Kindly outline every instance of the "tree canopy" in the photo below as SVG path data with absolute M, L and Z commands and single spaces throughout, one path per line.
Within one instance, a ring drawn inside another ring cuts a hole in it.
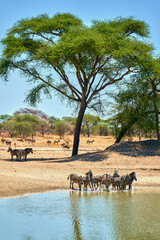
M 117 136 L 116 142 L 119 142 L 124 135 L 131 129 L 133 125 L 136 125 L 136 128 L 140 130 L 146 134 L 152 130 L 156 131 L 157 139 L 160 140 L 159 131 L 159 118 L 160 110 L 159 112 L 160 104 L 160 94 L 159 96 L 160 88 L 160 76 L 159 78 L 160 70 L 160 63 L 159 59 L 149 58 L 141 67 L 141 71 L 135 74 L 133 74 L 129 82 L 121 87 L 120 91 L 114 97 L 116 104 L 115 108 L 117 113 L 115 115 L 112 119 L 112 122 L 117 122 L 118 124 L 119 132 Z
M 35 131 L 38 129 L 39 125 L 39 120 L 37 116 L 32 116 L 28 114 L 23 114 L 25 115 L 15 115 L 9 120 L 5 122 L 5 128 L 9 131 L 11 135 L 16 136 L 20 136 L 24 138 L 31 135 L 35 134 Z
M 36 102 L 40 101 L 42 92 L 51 98 L 51 89 L 55 94 L 59 93 L 61 97 L 67 98 L 70 102 L 74 102 L 78 104 L 79 109 L 77 121 L 75 129 L 73 149 L 72 155 L 78 154 L 79 137 L 83 116 L 87 107 L 101 110 L 102 104 L 101 98 L 105 93 L 105 88 L 123 79 L 127 76 L 138 70 L 140 65 L 151 51 L 152 47 L 144 42 L 143 38 L 148 37 L 149 31 L 148 26 L 145 22 L 137 20 L 133 18 L 120 18 L 110 21 L 93 21 L 90 27 L 85 26 L 80 19 L 73 15 L 64 13 L 66 14 L 57 14 L 52 17 L 45 15 L 20 20 L 8 31 L 7 36 L 1 41 L 4 47 L 2 56 L 0 60 L 0 76 L 6 81 L 11 70 L 17 69 L 29 81 L 33 82 L 35 85 L 28 94 L 26 100 L 32 104 L 36 104 Z

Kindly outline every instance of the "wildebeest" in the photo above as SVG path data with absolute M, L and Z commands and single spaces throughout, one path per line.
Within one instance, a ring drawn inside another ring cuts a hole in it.
M 26 137 L 25 141 L 31 142 L 32 139 L 27 139 Z
M 60 141 L 61 140 L 54 140 L 54 144 L 58 144 Z
M 11 145 L 11 141 L 9 140 L 7 140 L 5 141 L 6 145 Z
M 68 176 L 67 180 L 71 179 L 70 180 L 70 189 L 74 189 L 74 183 L 77 183 L 79 187 L 79 190 L 81 190 L 81 185 L 83 184 L 83 180 L 82 176 L 80 176 L 74 173 L 72 173 Z
M 47 144 L 50 145 L 51 144 L 51 140 L 47 140 Z
M 70 149 L 70 146 L 68 144 L 64 143 L 61 144 L 61 145 L 63 149 Z
M 17 141 L 23 142 L 23 141 L 22 137 L 21 139 L 17 139 Z
M 2 144 L 4 144 L 6 140 L 3 138 L 1 140 Z
M 30 142 L 35 143 L 35 140 L 33 139 L 26 139 L 24 140 Z

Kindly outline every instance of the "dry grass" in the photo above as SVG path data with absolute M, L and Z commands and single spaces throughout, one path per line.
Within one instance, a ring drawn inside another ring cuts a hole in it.
M 94 174 L 101 174 L 106 173 L 113 174 L 113 170 L 118 170 L 120 174 L 125 174 L 135 170 L 138 180 L 134 185 L 145 186 L 160 186 L 160 147 L 159 143 L 155 141 L 127 142 L 114 145 L 115 139 L 110 136 L 107 137 L 91 136 L 90 139 L 94 139 L 95 143 L 88 145 L 86 142 L 88 138 L 81 136 L 79 151 L 79 155 L 71 158 L 73 137 L 72 136 L 68 136 L 61 140 L 61 142 L 57 145 L 53 144 L 54 140 L 59 140 L 58 136 L 45 136 L 44 138 L 40 137 L 35 138 L 36 142 L 34 144 L 27 142 L 19 142 L 15 140 L 7 138 L 12 141 L 12 146 L 14 149 L 14 142 L 17 148 L 33 147 L 34 153 L 29 155 L 28 156 L 28 161 L 11 161 L 10 155 L 7 151 L 8 147 L 4 144 L 0 143 L 0 158 L 1 162 L 0 167 L 0 175 L 1 179 L 0 184 L 0 197 L 6 197 L 15 196 L 37 192 L 41 192 L 59 189 L 69 189 L 69 182 L 67 181 L 67 177 L 72 171 L 82 175 L 91 168 Z M 66 140 L 69 141 L 70 149 L 68 150 L 63 150 L 60 144 Z M 47 140 L 51 140 L 52 142 L 50 146 L 47 144 Z

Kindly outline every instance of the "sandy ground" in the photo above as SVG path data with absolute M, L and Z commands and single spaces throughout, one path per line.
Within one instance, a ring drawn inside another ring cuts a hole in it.
M 28 155 L 28 161 L 18 161 L 15 159 L 11 161 L 10 153 L 6 151 L 9 147 L 4 144 L 0 143 L 0 198 L 18 196 L 32 193 L 36 193 L 61 189 L 69 189 L 69 182 L 67 179 L 68 175 L 73 172 L 82 175 L 84 175 L 90 168 L 94 174 L 113 174 L 114 170 L 118 170 L 120 175 L 135 171 L 137 176 L 138 181 L 133 183 L 134 186 L 160 187 L 160 146 L 156 141 L 147 143 L 146 146 L 146 141 L 141 143 L 129 142 L 122 143 L 104 150 L 107 147 L 112 145 L 115 140 L 111 137 L 90 137 L 96 141 L 90 145 L 86 145 L 87 137 L 81 137 L 79 152 L 79 155 L 75 157 L 70 157 L 73 149 L 66 150 L 64 151 L 60 144 L 65 140 L 63 140 L 57 145 L 53 144 L 53 141 L 57 138 L 48 137 L 44 138 L 37 138 L 35 144 L 33 145 L 27 142 L 22 143 L 12 139 L 12 147 L 14 148 L 16 142 L 16 148 L 33 147 L 34 153 Z M 49 138 L 52 142 L 49 147 L 46 142 Z M 71 147 L 72 146 L 72 137 L 68 138 Z

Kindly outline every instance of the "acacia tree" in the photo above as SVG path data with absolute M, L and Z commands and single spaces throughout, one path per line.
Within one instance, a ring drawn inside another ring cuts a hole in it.
M 44 120 L 48 120 L 48 118 L 46 114 L 40 110 L 36 110 L 27 108 L 21 108 L 14 113 L 14 114 L 19 115 L 29 114 L 30 115 L 36 116 L 41 119 Z
M 90 130 L 93 126 L 97 125 L 97 124 L 100 120 L 101 119 L 97 116 L 96 116 L 89 114 L 84 114 L 83 121 L 82 119 L 82 124 L 85 128 L 86 125 L 88 138 L 90 135 Z M 83 130 L 84 132 L 84 129 Z
M 114 98 L 116 103 L 115 108 L 117 112 L 113 118 L 112 116 L 111 123 L 116 122 L 118 127 L 116 137 L 116 143 L 119 143 L 121 140 L 130 129 L 135 125 L 137 129 L 141 129 L 146 135 L 149 131 L 157 129 L 156 128 L 155 114 L 154 103 L 154 98 L 151 87 L 145 79 L 140 77 L 140 75 L 135 75 L 137 76 L 132 76 L 130 83 L 126 84 L 124 89 L 123 87 L 119 92 Z
M 79 108 L 77 120 L 75 128 L 73 148 L 72 155 L 77 155 L 78 151 L 80 131 L 83 117 L 87 106 L 96 109 L 102 104 L 101 98 L 105 93 L 105 88 L 121 80 L 138 69 L 139 63 L 146 58 L 146 54 L 151 51 L 151 47 L 143 42 L 141 38 L 148 36 L 148 27 L 143 21 L 135 20 L 132 18 L 119 18 L 112 21 L 94 21 L 90 27 L 85 26 L 80 19 L 70 14 L 57 14 L 52 17 L 44 15 L 28 19 L 23 19 L 15 24 L 8 32 L 6 37 L 2 41 L 4 48 L 0 63 L 0 73 L 1 77 L 8 81 L 8 75 L 10 71 L 16 69 L 20 71 L 28 81 L 34 82 L 35 86 L 30 92 L 26 98 L 32 105 L 41 100 L 40 92 L 51 96 L 50 90 L 55 90 L 55 92 L 66 98 L 71 102 L 77 103 Z
M 0 115 L 0 122 L 2 123 L 6 122 L 6 121 L 11 119 L 12 117 L 12 116 L 7 114 L 4 114 Z
M 38 117 L 29 115 L 30 114 L 26 114 L 22 115 L 15 115 L 9 120 L 5 122 L 4 128 L 5 128 L 9 131 L 11 136 L 15 135 L 16 136 L 20 136 L 24 138 L 26 137 L 34 134 L 36 129 L 39 125 L 39 121 Z
M 141 84 L 147 83 L 150 89 L 149 96 L 153 97 L 152 98 L 153 105 L 155 118 L 155 126 L 157 138 L 157 140 L 160 140 L 159 120 L 160 108 L 160 60 L 159 58 L 155 59 L 156 58 L 151 58 L 143 64 L 142 69 L 137 76 L 134 77 L 143 83 Z
M 62 120 L 59 120 L 55 122 L 55 132 L 58 134 L 60 138 L 64 138 L 64 134 L 68 131 L 70 130 L 70 124 L 69 123 Z

